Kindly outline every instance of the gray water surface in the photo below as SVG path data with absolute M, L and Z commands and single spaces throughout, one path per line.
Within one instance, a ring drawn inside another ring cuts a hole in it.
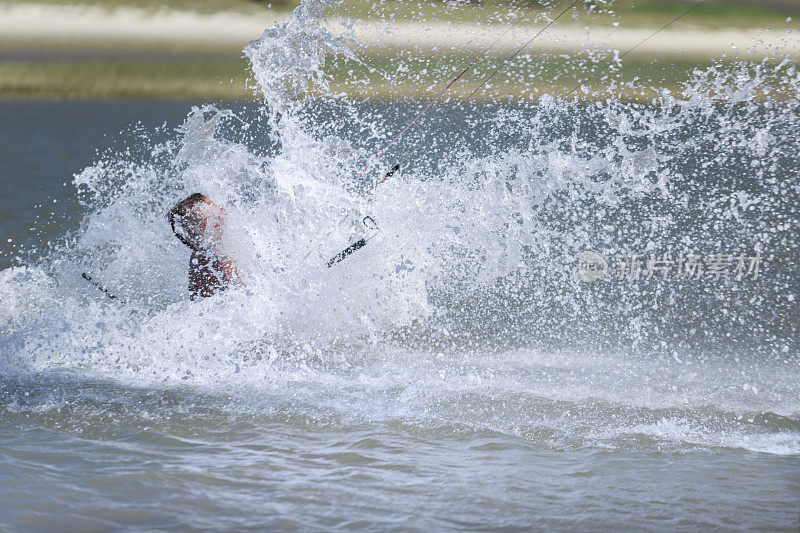
M 429 428 L 398 421 L 372 424 L 310 418 L 288 399 L 261 399 L 202 394 L 190 389 L 143 389 L 51 376 L 21 381 L 3 380 L 0 390 L 2 417 L 0 524 L 12 530 L 207 529 L 323 530 L 328 529 L 499 530 L 518 529 L 729 530 L 796 531 L 799 488 L 797 457 L 754 452 L 731 446 L 664 446 L 651 439 L 632 434 L 609 446 L 561 440 L 543 425 L 529 438 L 433 422 Z
M 30 243 L 32 239 L 40 242 L 54 239 L 77 226 L 81 210 L 75 198 L 72 177 L 93 162 L 99 152 L 117 146 L 120 141 L 116 134 L 140 122 L 143 128 L 152 129 L 166 122 L 175 128 L 185 116 L 189 104 L 168 102 L 137 102 L 133 101 L 113 102 L 61 102 L 26 100 L 0 101 L 0 228 L 0 268 L 6 268 L 12 263 L 13 255 L 20 245 Z

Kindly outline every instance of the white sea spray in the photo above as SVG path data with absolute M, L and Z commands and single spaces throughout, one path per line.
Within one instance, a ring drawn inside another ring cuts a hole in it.
M 797 252 L 797 179 L 798 74 L 790 63 L 720 64 L 696 72 L 678 95 L 659 90 L 649 106 L 612 100 L 588 105 L 544 95 L 536 105 L 480 109 L 473 125 L 451 132 L 431 126 L 416 159 L 392 153 L 403 165 L 402 171 L 370 192 L 370 187 L 395 160 L 382 161 L 360 182 L 364 166 L 414 111 L 389 124 L 383 113 L 331 96 L 325 66 L 331 54 L 358 60 L 352 42 L 325 29 L 322 2 L 308 1 L 244 49 L 262 98 L 259 111 L 243 112 L 211 105 L 192 107 L 180 128 L 165 141 L 144 141 L 139 151 L 108 154 L 76 176 L 73 183 L 88 206 L 78 234 L 34 262 L 0 272 L 0 326 L 4 372 L 45 372 L 63 368 L 138 385 L 175 384 L 240 393 L 245 404 L 250 397 L 291 398 L 324 420 L 367 420 L 497 431 L 534 440 L 548 433 L 537 420 L 552 421 L 563 442 L 579 445 L 603 443 L 630 432 L 676 441 L 797 453 L 797 435 L 771 432 L 769 420 L 742 426 L 736 416 L 756 409 L 784 417 L 797 416 L 796 391 L 796 319 L 789 318 L 798 286 L 790 271 L 777 267 L 759 280 L 675 281 L 646 276 L 649 257 L 731 253 L 790 262 Z M 231 249 L 244 274 L 247 287 L 195 302 L 186 299 L 188 252 L 171 234 L 164 215 L 171 205 L 192 192 L 202 192 L 226 208 L 234 237 Z M 606 257 L 610 265 L 606 278 L 588 285 L 575 274 L 579 255 L 588 250 Z M 644 273 L 617 276 L 615 259 L 640 254 Z M 367 235 L 366 246 L 331 269 L 325 262 L 352 242 Z M 88 270 L 121 300 L 111 301 L 80 277 Z M 436 105 L 440 117 L 464 109 Z M 363 226 L 367 215 L 378 224 L 377 233 Z M 710 404 L 710 422 L 697 413 Z M 607 425 L 607 431 L 581 429 Z

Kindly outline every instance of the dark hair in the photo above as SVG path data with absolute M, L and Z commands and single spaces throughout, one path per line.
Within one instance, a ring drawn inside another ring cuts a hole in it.
M 207 197 L 201 193 L 195 193 L 181 201 L 171 208 L 167 214 L 167 218 L 173 232 L 178 239 L 192 249 L 197 249 L 197 244 L 186 238 L 179 232 L 175 228 L 176 217 L 184 217 L 192 207 L 198 203 L 209 201 Z
M 200 202 L 208 201 L 208 198 L 204 194 L 200 193 L 195 193 L 181 201 L 176 204 L 170 209 L 169 214 L 185 215 L 194 205 Z

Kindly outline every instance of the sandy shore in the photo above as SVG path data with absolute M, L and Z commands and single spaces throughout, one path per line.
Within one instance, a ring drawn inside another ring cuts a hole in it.
M 26 4 L 0 4 L 0 41 L 34 43 L 41 46 L 70 42 L 136 43 L 142 45 L 173 44 L 240 48 L 245 43 L 258 37 L 264 29 L 282 21 L 283 14 L 246 15 L 242 14 L 200 14 L 165 10 L 157 12 L 128 8 L 120 8 L 112 11 L 96 7 L 79 7 Z M 712 30 L 692 29 L 666 30 L 637 49 L 636 53 L 660 57 L 683 56 L 760 58 L 776 54 L 800 55 L 800 33 L 783 30 L 751 29 L 720 29 Z M 470 53 L 485 48 L 506 28 L 435 22 L 430 24 L 397 23 L 390 26 L 373 23 L 357 24 L 354 28 L 356 39 L 370 48 L 415 46 L 428 51 Z M 626 50 L 639 42 L 654 30 L 643 28 L 584 28 L 556 24 L 530 45 L 531 51 L 567 52 L 591 47 Z M 494 51 L 499 54 L 509 53 L 528 40 L 540 27 L 520 25 L 501 38 Z M 344 27 L 335 22 L 329 22 L 330 29 L 337 34 L 344 32 Z

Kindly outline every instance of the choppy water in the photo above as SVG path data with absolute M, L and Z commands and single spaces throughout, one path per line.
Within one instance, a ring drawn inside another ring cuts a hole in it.
M 579 104 L 544 98 L 528 105 L 439 105 L 361 181 L 364 164 L 421 105 L 353 103 L 338 98 L 296 99 L 311 78 L 325 95 L 321 49 L 340 53 L 342 45 L 314 23 L 312 3 L 295 20 L 248 47 L 265 105 L 196 107 L 181 103 L 0 103 L 13 143 L 3 143 L 4 258 L 0 286 L 0 527 L 92 529 L 431 529 L 797 529 L 800 494 L 800 361 L 797 335 L 798 79 L 793 64 L 727 65 L 699 73 L 681 95 L 663 95 L 647 105 L 621 103 Z M 198 189 L 226 206 L 234 232 L 233 246 L 248 287 L 190 304 L 185 290 L 188 252 L 170 233 L 163 214 L 176 200 Z M 380 228 L 366 247 L 330 270 L 324 261 L 365 232 L 359 221 L 368 213 Z M 403 171 L 368 195 L 369 184 L 397 160 Z M 88 271 L 120 297 L 112 302 L 80 277 Z M 586 265 L 606 261 L 602 278 L 589 281 Z M 25 172 L 42 187 L 26 187 L 8 177 Z M 55 117 L 71 117 L 69 134 L 53 126 Z M 140 117 L 143 124 L 114 133 Z

